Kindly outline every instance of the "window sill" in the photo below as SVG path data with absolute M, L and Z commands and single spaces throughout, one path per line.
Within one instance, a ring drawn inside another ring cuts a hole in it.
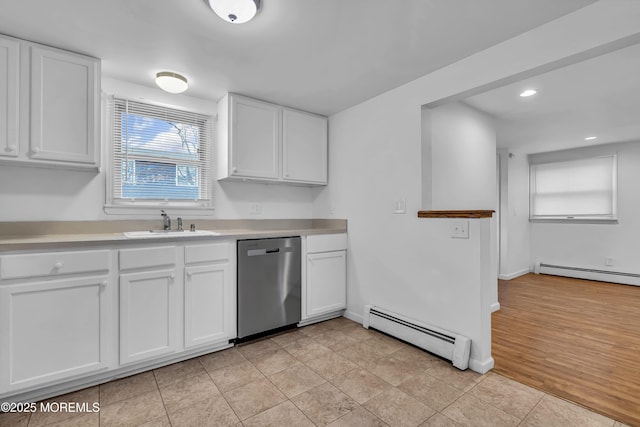
M 104 212 L 108 215 L 147 215 L 157 213 L 160 209 L 165 210 L 173 215 L 179 213 L 183 215 L 213 216 L 215 212 L 215 208 L 211 206 L 193 206 L 167 205 L 160 204 L 154 205 L 130 205 L 106 204 L 104 207 Z
M 618 218 L 531 218 L 528 220 L 532 223 L 562 223 L 585 224 L 618 224 Z

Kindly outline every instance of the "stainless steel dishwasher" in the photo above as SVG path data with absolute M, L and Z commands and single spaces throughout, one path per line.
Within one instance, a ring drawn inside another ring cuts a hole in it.
M 238 340 L 244 338 L 297 323 L 301 320 L 301 246 L 300 237 L 280 238 L 239 240 L 237 246 L 237 312 Z

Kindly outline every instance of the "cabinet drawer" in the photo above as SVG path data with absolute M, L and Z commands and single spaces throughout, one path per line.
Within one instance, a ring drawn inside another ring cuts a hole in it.
M 110 251 L 106 250 L 98 250 L 94 251 L 78 251 L 25 254 L 5 255 L 0 258 L 0 279 L 8 279 L 58 275 L 88 272 L 95 272 L 108 271 L 110 262 Z
M 215 261 L 228 261 L 230 257 L 230 243 L 225 242 L 221 243 L 185 246 L 185 264 L 208 262 Z
M 162 247 L 149 247 L 130 249 L 124 249 L 119 251 L 119 264 L 120 270 L 162 266 L 174 266 L 176 262 L 176 248 L 172 246 L 166 246 Z
M 347 249 L 347 234 L 343 233 L 339 234 L 311 235 L 307 237 L 307 253 L 335 251 Z

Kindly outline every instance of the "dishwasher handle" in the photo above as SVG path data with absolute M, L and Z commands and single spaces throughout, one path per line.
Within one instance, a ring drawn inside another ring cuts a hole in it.
M 268 248 L 258 249 L 251 249 L 247 250 L 247 256 L 258 256 L 272 254 L 276 253 L 293 252 L 295 248 L 291 247 L 280 247 L 282 248 L 275 247 L 277 248 L 272 248 L 266 249 Z

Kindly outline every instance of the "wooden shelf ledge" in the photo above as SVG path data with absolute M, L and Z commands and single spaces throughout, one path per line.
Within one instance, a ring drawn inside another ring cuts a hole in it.
M 418 217 L 421 218 L 490 218 L 493 216 L 494 210 L 423 210 L 418 212 Z

